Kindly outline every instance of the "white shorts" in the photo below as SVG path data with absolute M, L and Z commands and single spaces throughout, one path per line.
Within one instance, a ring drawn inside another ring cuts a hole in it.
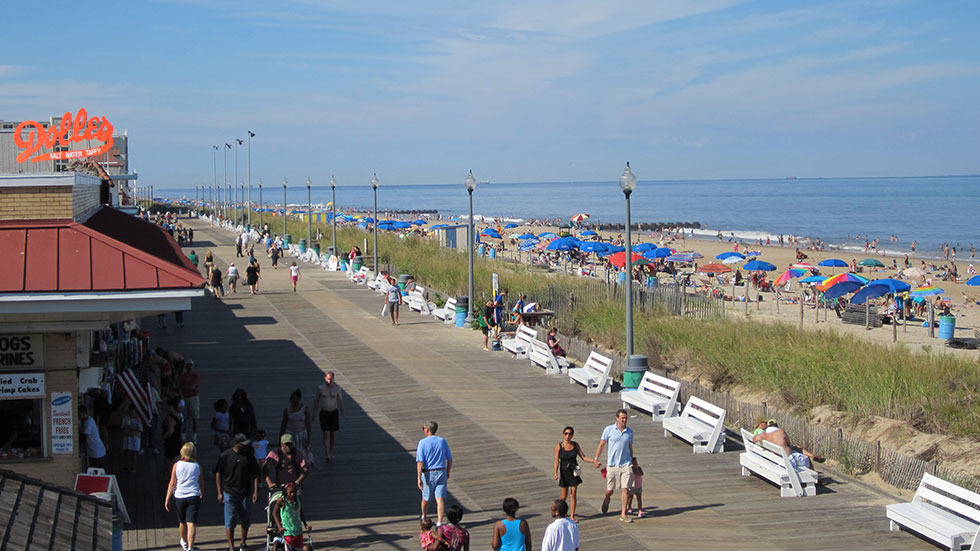
M 629 489 L 633 484 L 633 475 L 631 465 L 623 466 L 607 466 L 606 481 L 606 487 L 607 491 L 613 491 L 619 488 Z

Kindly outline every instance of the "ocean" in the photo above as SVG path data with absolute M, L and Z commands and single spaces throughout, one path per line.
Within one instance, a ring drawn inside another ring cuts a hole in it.
M 848 178 L 759 180 L 640 181 L 631 197 L 632 222 L 698 222 L 708 228 L 695 231 L 695 237 L 711 239 L 721 230 L 727 240 L 732 232 L 737 238 L 752 241 L 769 236 L 774 245 L 779 234 L 824 240 L 828 247 L 863 253 L 865 239 L 880 238 L 879 249 L 891 254 L 909 253 L 911 241 L 916 240 L 918 256 L 939 257 L 941 244 L 948 243 L 957 249 L 957 260 L 968 260 L 970 244 L 980 247 L 980 175 L 974 176 L 883 178 Z M 546 183 L 479 183 L 473 195 L 475 215 L 518 219 L 568 219 L 577 213 L 589 213 L 589 223 L 624 223 L 625 201 L 617 181 L 602 182 Z M 380 185 L 377 196 L 379 210 L 436 209 L 444 218 L 467 213 L 467 194 L 462 183 L 453 184 Z M 337 187 L 338 208 L 371 209 L 372 191 L 369 185 Z M 306 186 L 287 188 L 288 204 L 307 204 Z M 282 203 L 282 189 L 265 187 L 262 198 L 267 205 Z M 313 186 L 312 203 L 325 204 L 331 200 L 330 188 Z M 158 194 L 173 198 L 194 198 L 194 188 L 163 190 Z M 258 189 L 253 185 L 252 200 L 258 202 Z

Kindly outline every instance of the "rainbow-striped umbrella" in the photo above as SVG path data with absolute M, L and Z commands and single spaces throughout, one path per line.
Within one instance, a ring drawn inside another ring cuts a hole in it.
M 847 282 L 858 283 L 865 286 L 869 281 L 868 279 L 850 272 L 846 272 L 828 278 L 824 282 L 817 285 L 816 289 L 822 292 L 827 290 L 838 283 Z
M 914 297 L 921 297 L 932 296 L 942 294 L 946 291 L 938 287 L 933 285 L 927 286 L 921 286 L 914 289 L 909 294 Z
M 779 277 L 775 280 L 774 285 L 781 285 L 787 282 L 792 279 L 800 277 L 809 272 L 803 269 L 797 269 L 791 268 L 782 273 Z

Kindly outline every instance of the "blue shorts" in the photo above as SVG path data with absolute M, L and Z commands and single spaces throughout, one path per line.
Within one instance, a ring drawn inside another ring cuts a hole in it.
M 231 529 L 237 525 L 241 525 L 244 529 L 250 526 L 249 508 L 251 501 L 250 496 L 235 496 L 228 493 L 224 493 L 224 519 L 225 527 Z
M 422 499 L 429 501 L 433 498 L 433 493 L 435 498 L 440 499 L 445 498 L 447 493 L 447 479 L 445 469 L 439 470 L 422 471 L 422 480 L 423 484 L 422 493 Z

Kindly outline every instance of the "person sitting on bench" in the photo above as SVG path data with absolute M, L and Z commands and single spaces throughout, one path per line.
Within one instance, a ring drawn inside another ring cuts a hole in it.
M 822 462 L 826 459 L 817 455 L 802 447 L 794 447 L 790 441 L 784 430 L 779 427 L 774 419 L 762 419 L 760 418 L 757 423 L 753 438 L 754 443 L 765 440 L 782 447 L 786 452 L 792 465 L 796 467 L 812 468 L 811 461 Z

